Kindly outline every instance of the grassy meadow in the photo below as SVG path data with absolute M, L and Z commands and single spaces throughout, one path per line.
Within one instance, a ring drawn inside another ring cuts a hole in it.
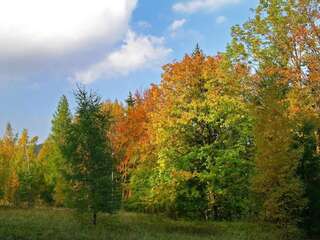
M 98 225 L 94 226 L 90 224 L 90 216 L 83 216 L 79 218 L 73 211 L 64 209 L 53 209 L 41 208 L 39 209 L 0 209 L 0 239 L 3 240 L 102 240 L 108 240 L 112 239 L 117 240 L 162 240 L 187 240 L 191 239 L 198 240 L 274 240 L 281 239 L 281 233 L 274 226 L 254 223 L 234 222 L 208 222 L 176 221 L 160 216 L 122 212 L 116 215 L 110 215 L 100 214 L 98 217 Z

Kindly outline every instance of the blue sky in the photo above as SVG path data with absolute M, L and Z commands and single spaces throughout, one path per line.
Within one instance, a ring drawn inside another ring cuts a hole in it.
M 0 33 L 1 37 L 0 42 L 0 119 L 1 135 L 7 122 L 10 122 L 15 130 L 20 132 L 24 128 L 28 128 L 30 136 L 38 135 L 42 142 L 50 133 L 51 119 L 61 94 L 68 95 L 72 110 L 74 106 L 72 91 L 78 82 L 95 90 L 105 99 L 124 99 L 130 91 L 146 89 L 150 83 L 160 82 L 162 64 L 181 59 L 185 53 L 191 53 L 197 42 L 206 54 L 212 55 L 224 50 L 230 39 L 230 29 L 232 25 L 244 23 L 251 15 L 250 8 L 254 8 L 259 0 L 163 0 L 159 1 L 145 0 L 120 0 L 116 1 L 106 0 L 68 0 L 68 4 L 63 0 L 42 0 L 43 4 L 39 7 L 39 1 L 35 0 L 22 1 L 16 0 L 4 0 L 0 12 Z

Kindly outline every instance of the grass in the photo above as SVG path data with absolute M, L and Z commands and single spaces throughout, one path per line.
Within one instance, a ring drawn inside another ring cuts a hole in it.
M 275 240 L 280 239 L 280 232 L 274 226 L 261 224 L 240 222 L 202 222 L 176 221 L 163 217 L 158 216 L 123 212 L 116 215 L 99 214 L 98 219 L 98 225 L 94 226 L 90 224 L 90 216 L 85 216 L 77 217 L 71 210 L 61 209 L 45 209 L 0 209 L 0 239 L 3 240 L 136 240 L 160 240 L 164 239 L 185 240 L 205 240 L 209 239 L 216 240 Z

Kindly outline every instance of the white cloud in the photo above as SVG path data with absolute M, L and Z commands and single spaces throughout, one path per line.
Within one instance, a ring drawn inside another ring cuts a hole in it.
M 189 0 L 185 2 L 179 2 L 173 5 L 173 10 L 177 12 L 190 13 L 192 13 L 200 11 L 209 11 L 216 10 L 226 5 L 239 3 L 242 0 Z
M 224 16 L 218 16 L 216 19 L 216 23 L 221 24 L 226 22 L 227 20 L 228 19 Z
M 187 20 L 183 18 L 184 19 L 181 19 L 173 21 L 169 27 L 170 32 L 173 34 L 175 34 L 178 29 L 182 28 L 185 24 Z
M 137 4 L 137 0 L 57 0 L 0 0 L 0 75 L 13 74 L 20 71 L 34 71 L 30 69 L 38 70 L 44 66 L 52 65 L 60 61 L 65 55 L 69 58 L 67 62 L 78 61 L 80 52 L 85 52 L 87 55 L 94 48 L 98 46 L 110 47 L 123 38 L 128 29 L 128 25 L 131 15 Z M 71 55 L 77 55 L 76 60 L 72 59 Z
M 92 65 L 84 71 L 80 71 L 75 73 L 73 78 L 75 81 L 79 81 L 85 84 L 88 84 L 100 78 L 109 78 L 119 74 L 124 75 L 144 68 L 157 67 L 163 63 L 172 50 L 164 46 L 164 39 L 152 36 L 138 35 L 129 29 L 126 39 L 121 47 L 117 50 L 106 55 L 102 61 Z
M 171 27 L 169 27 L 171 31 L 175 31 L 182 27 L 183 27 L 186 22 L 186 19 L 178 19 L 180 20 L 176 20 L 169 26 Z

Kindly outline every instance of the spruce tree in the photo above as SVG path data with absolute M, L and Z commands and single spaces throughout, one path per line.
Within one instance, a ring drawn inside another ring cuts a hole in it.
M 65 140 L 66 135 L 68 131 L 72 120 L 72 116 L 70 112 L 69 107 L 68 101 L 65 95 L 63 95 L 60 100 L 56 111 L 54 114 L 52 122 L 52 132 L 51 134 L 55 142 L 59 145 L 63 146 L 63 144 Z
M 132 91 L 130 91 L 128 96 L 126 100 L 125 100 L 127 104 L 128 107 L 133 107 L 135 104 L 135 100 L 131 92 Z
M 204 54 L 198 43 L 197 43 L 193 51 L 192 55 L 193 57 L 199 55 L 204 56 Z
M 116 209 L 114 204 L 115 203 L 115 179 L 113 161 L 111 146 L 106 134 L 110 124 L 110 120 L 108 116 L 101 111 L 102 102 L 99 96 L 92 92 L 88 92 L 84 89 L 78 88 L 75 94 L 77 105 L 75 119 L 71 127 L 64 153 L 67 161 L 70 166 L 70 170 L 68 178 L 70 186 L 72 190 L 71 202 L 72 206 L 82 211 L 91 212 L 93 217 L 92 221 L 95 226 L 97 220 L 97 215 L 99 211 L 112 213 Z
M 60 206 L 64 204 L 65 198 L 66 186 L 66 182 L 64 178 L 67 170 L 66 167 L 66 162 L 62 153 L 66 144 L 66 139 L 71 127 L 72 119 L 72 115 L 70 111 L 68 101 L 64 94 L 60 99 L 58 104 L 57 109 L 53 116 L 51 134 L 49 138 L 46 142 L 46 147 L 50 147 L 50 151 L 46 155 L 47 163 L 46 167 L 51 170 L 47 177 L 51 182 L 49 183 L 50 187 L 54 189 L 51 197 L 54 199 L 56 205 Z

